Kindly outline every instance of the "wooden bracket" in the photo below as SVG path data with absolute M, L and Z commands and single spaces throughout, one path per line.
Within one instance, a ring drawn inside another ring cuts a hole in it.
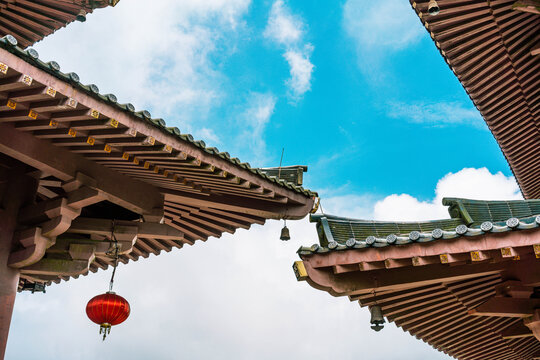
M 538 308 L 534 310 L 534 314 L 531 317 L 524 320 L 524 325 L 529 328 L 532 332 L 536 339 L 540 341 L 540 309 Z
M 532 316 L 535 308 L 540 307 L 540 299 L 528 298 L 530 299 L 505 297 L 493 297 L 475 308 L 468 311 L 469 315 L 480 316 L 494 316 L 505 317 L 524 318 Z
M 8 266 L 15 268 L 19 268 L 30 265 L 40 260 L 43 256 L 47 248 L 55 243 L 41 234 L 41 228 L 37 227 L 30 229 L 17 232 L 14 237 L 14 240 L 24 246 L 23 249 L 18 250 L 11 253 L 8 260 Z
M 41 275 L 68 276 L 74 276 L 83 274 L 87 272 L 89 267 L 90 262 L 86 260 L 72 260 L 62 259 L 44 258 L 36 263 L 20 269 L 22 274 Z
M 520 321 L 505 329 L 501 332 L 501 336 L 505 339 L 513 339 L 534 336 L 530 329 L 524 325 L 523 321 Z
M 95 258 L 95 246 L 87 244 L 70 244 L 69 251 L 70 259 L 43 258 L 37 262 L 21 269 L 21 273 L 25 274 L 38 275 L 73 276 L 83 274 L 87 272 L 91 263 Z

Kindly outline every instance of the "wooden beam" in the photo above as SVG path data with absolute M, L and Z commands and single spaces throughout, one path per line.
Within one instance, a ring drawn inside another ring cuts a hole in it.
M 247 200 L 245 197 L 232 195 L 217 195 L 213 194 L 209 195 L 202 195 L 166 189 L 161 189 L 165 196 L 165 200 L 171 202 L 207 208 L 225 210 L 271 219 L 300 219 L 305 217 L 313 207 L 314 199 L 307 199 L 304 204 L 297 205 L 291 204 L 279 204 L 275 202 L 251 198 Z
M 535 308 L 540 306 L 540 299 L 529 299 L 505 297 L 493 297 L 484 303 L 473 309 L 469 310 L 469 315 L 480 316 L 514 317 L 523 318 L 532 316 Z
M 100 202 L 107 197 L 98 190 L 84 186 L 67 194 L 67 203 L 70 207 L 77 208 L 83 208 L 90 205 Z
M 68 200 L 64 198 L 57 198 L 44 201 L 38 203 L 26 206 L 19 211 L 18 218 L 18 224 L 24 225 L 33 224 L 46 221 L 61 216 L 67 216 L 73 219 L 80 215 L 81 210 L 70 207 L 67 203 Z
M 122 221 L 115 221 L 114 225 L 115 229 L 115 235 L 120 234 L 126 226 L 137 228 L 137 234 L 139 237 L 150 238 L 174 240 L 181 240 L 184 236 L 182 232 L 166 224 L 144 222 Z M 112 220 L 105 219 L 83 218 L 80 217 L 71 222 L 71 227 L 66 231 L 69 233 L 90 234 L 94 234 L 106 236 L 110 236 L 113 224 Z
M 434 256 L 440 258 L 441 263 L 448 264 L 454 264 L 472 260 L 471 252 L 478 253 L 478 261 L 488 257 L 490 251 L 496 250 L 500 255 L 500 247 L 511 247 L 515 249 L 522 247 L 528 247 L 540 243 L 540 229 L 534 229 L 530 231 L 520 231 L 486 234 L 475 237 L 464 237 L 446 240 L 442 239 L 428 243 L 414 243 L 401 246 L 372 247 L 359 250 L 337 251 L 321 254 L 315 254 L 303 256 L 315 267 L 329 267 L 337 265 L 345 265 L 383 261 L 387 259 L 407 259 L 417 257 L 425 257 Z
M 58 259 L 43 258 L 39 262 L 21 269 L 21 274 L 40 275 L 70 276 L 74 276 L 86 273 L 88 270 L 89 262 L 84 260 L 76 260 Z
M 95 258 L 95 253 L 96 247 L 89 244 L 70 244 L 68 252 L 72 260 L 68 259 L 44 258 L 37 262 L 21 269 L 21 273 L 33 275 L 46 275 L 69 276 L 76 276 L 82 274 L 87 273 L 90 265 Z
M 401 268 L 376 270 L 335 274 L 332 268 L 315 268 L 312 263 L 305 258 L 304 262 L 308 275 L 307 282 L 315 288 L 326 291 L 335 296 L 348 296 L 371 293 L 373 291 L 381 291 L 390 290 L 394 291 L 444 282 L 450 282 L 463 280 L 486 275 L 498 274 L 510 270 L 516 273 L 530 272 L 530 269 L 537 268 L 537 260 L 535 259 L 506 262 L 465 264 L 452 266 L 440 264 L 411 267 L 405 271 Z
M 154 208 L 159 208 L 163 206 L 163 195 L 152 185 L 128 177 L 59 147 L 53 145 L 46 141 L 34 138 L 31 134 L 19 131 L 9 124 L 0 124 L 0 151 L 18 160 L 65 181 L 69 181 L 75 178 L 79 172 L 84 174 L 96 180 L 96 185 L 91 187 L 101 192 L 107 200 L 140 214 L 152 212 Z
M 506 328 L 500 333 L 504 340 L 505 339 L 513 339 L 526 337 L 530 337 L 534 336 L 530 329 L 524 325 L 522 321 L 520 321 L 515 324 L 507 328 Z
M 521 281 L 512 280 L 508 280 L 498 285 L 495 289 L 497 296 L 505 296 L 515 298 L 523 298 L 527 299 L 531 297 L 534 292 L 534 288 L 530 286 L 524 286 Z

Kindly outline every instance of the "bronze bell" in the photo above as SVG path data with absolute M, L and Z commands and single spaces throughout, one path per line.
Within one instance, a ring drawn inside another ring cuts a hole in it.
M 285 224 L 281 231 L 281 234 L 280 239 L 284 241 L 290 240 L 290 233 L 288 228 Z
M 439 14 L 440 10 L 440 9 L 436 0 L 430 0 L 428 4 L 428 11 L 429 15 L 433 16 Z
M 87 13 L 86 12 L 84 9 L 81 9 L 77 15 L 76 18 L 76 20 L 80 22 L 84 22 L 86 21 L 86 17 Z
M 371 316 L 370 324 L 371 322 L 371 328 L 377 332 L 384 328 L 384 326 L 385 320 L 383 316 L 381 307 L 379 305 L 375 305 L 370 308 Z

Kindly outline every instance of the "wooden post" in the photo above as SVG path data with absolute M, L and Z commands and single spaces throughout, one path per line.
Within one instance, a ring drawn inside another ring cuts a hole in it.
M 15 218 L 4 211 L 0 211 L 0 359 L 4 359 L 5 352 L 9 330 L 13 308 L 19 277 L 19 270 L 8 267 L 8 259 L 11 251 L 13 234 L 15 226 Z
M 3 193 L 0 192 L 0 360 L 4 359 L 12 313 L 19 280 L 19 270 L 8 266 L 8 261 L 13 245 L 13 236 L 17 223 L 17 217 L 19 208 L 34 201 L 38 183 L 36 179 L 32 178 L 25 174 L 24 168 L 12 168 L 7 171 L 7 184 L 3 189 Z

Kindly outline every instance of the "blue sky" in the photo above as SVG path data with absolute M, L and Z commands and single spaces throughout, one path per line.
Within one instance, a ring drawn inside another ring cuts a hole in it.
M 308 164 L 307 186 L 323 192 L 371 193 L 381 196 L 391 193 L 410 193 L 422 199 L 432 198 L 434 185 L 444 174 L 468 167 L 487 167 L 492 171 L 512 175 L 494 139 L 456 78 L 446 64 L 407 2 L 403 0 L 387 0 L 379 4 L 359 0 L 346 3 L 316 1 L 304 2 L 234 1 L 227 6 L 217 0 L 207 7 L 200 5 L 170 7 L 186 14 L 159 22 L 163 15 L 159 9 L 149 9 L 141 20 L 136 4 L 120 4 L 117 8 L 97 11 L 83 24 L 74 24 L 36 46 L 42 54 L 59 60 L 66 70 L 78 72 L 82 78 L 118 95 L 121 100 L 131 102 L 187 132 L 256 166 L 278 166 L 282 147 L 285 147 L 284 164 Z M 136 90 L 126 86 L 133 74 L 120 69 L 104 79 L 100 71 L 112 61 L 117 63 L 122 56 L 147 58 L 136 71 L 147 72 Z M 126 29 L 116 23 L 121 16 L 132 16 L 131 22 L 156 26 L 150 33 L 142 34 L 143 41 L 134 41 L 143 30 Z M 67 57 L 58 51 L 76 31 L 81 37 L 80 43 L 73 45 L 77 51 Z M 305 63 L 296 65 L 298 79 L 295 90 L 287 54 L 297 54 Z M 96 23 L 103 23 L 109 20 L 97 35 L 91 27 Z M 393 11 L 400 14 L 397 20 L 389 22 L 387 14 Z M 395 174 L 421 173 L 421 176 L 404 176 L 395 182 Z M 91 49 L 104 47 L 108 53 L 95 53 Z M 89 53 L 80 65 L 80 53 Z M 165 85 L 151 95 L 161 85 Z
M 520 198 L 519 190 L 498 145 L 451 70 L 447 66 L 406 0 L 291 1 L 209 0 L 162 0 L 150 4 L 143 0 L 123 0 L 117 7 L 91 13 L 86 23 L 74 23 L 36 45 L 42 59 L 59 61 L 63 71 L 76 71 L 84 83 L 97 83 L 102 93 L 114 92 L 121 102 L 130 102 L 188 133 L 255 166 L 277 166 L 284 146 L 284 165 L 309 165 L 305 186 L 320 193 L 325 211 L 339 215 L 379 219 L 416 220 L 448 216 L 441 204 L 442 196 L 509 199 Z M 344 298 L 337 299 L 296 281 L 289 266 L 297 259 L 296 248 L 316 242 L 314 227 L 305 220 L 290 223 L 292 239 L 288 244 L 278 241 L 280 223 L 274 222 L 169 253 L 121 266 L 115 286 L 132 304 L 133 314 L 125 324 L 115 329 L 105 343 L 100 342 L 96 328 L 82 313 L 87 300 L 107 288 L 107 271 L 49 287 L 47 294 L 19 294 L 8 346 L 8 359 L 89 359 L 106 354 L 105 358 L 211 359 L 340 358 L 392 359 L 447 358 L 391 325 L 376 335 L 368 326 L 369 314 Z M 384 346 L 391 338 L 396 347 Z

